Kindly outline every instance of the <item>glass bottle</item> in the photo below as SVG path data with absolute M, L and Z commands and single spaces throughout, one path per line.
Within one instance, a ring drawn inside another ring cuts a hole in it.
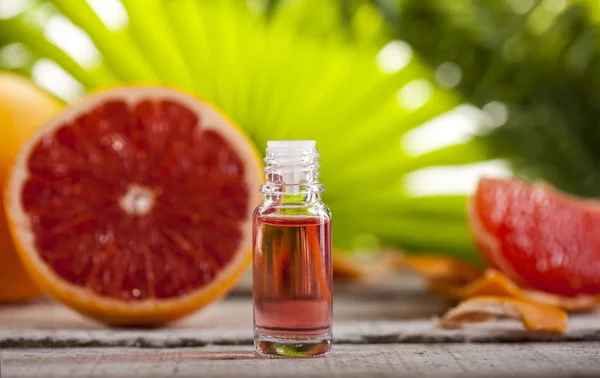
M 329 352 L 331 342 L 332 306 L 331 223 L 331 213 L 322 201 L 321 194 L 325 188 L 318 181 L 319 156 L 315 141 L 273 141 L 268 143 L 265 161 L 266 183 L 261 187 L 263 202 L 255 209 L 253 224 L 253 291 L 254 313 L 254 340 L 255 350 L 262 355 L 299 357 L 320 355 Z

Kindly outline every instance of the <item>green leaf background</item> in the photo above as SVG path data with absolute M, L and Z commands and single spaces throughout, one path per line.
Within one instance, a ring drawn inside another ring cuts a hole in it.
M 87 91 L 123 82 L 162 82 L 191 90 L 217 105 L 244 128 L 261 151 L 271 139 L 316 139 L 322 155 L 322 178 L 327 190 L 324 196 L 335 217 L 334 242 L 338 248 L 350 251 L 371 247 L 394 246 L 417 252 L 437 252 L 477 260 L 465 218 L 466 195 L 415 196 L 402 184 L 409 173 L 434 166 L 460 166 L 506 156 L 514 168 L 525 177 L 546 179 L 561 188 L 587 196 L 600 193 L 598 115 L 598 52 L 597 7 L 588 1 L 524 1 L 492 0 L 142 0 L 114 0 L 127 14 L 127 24 L 117 29 L 106 25 L 95 9 L 99 0 L 32 0 L 22 2 L 22 12 L 0 20 L 0 66 L 35 78 L 36 63 L 54 61 Z M 471 138 L 419 154 L 408 151 L 402 141 L 409 132 L 466 102 L 501 115 L 500 127 L 483 128 Z M 57 18 L 83 30 L 100 54 L 96 62 L 81 62 L 49 38 L 46 25 Z M 439 78 L 446 66 L 460 74 L 460 80 L 450 86 Z M 419 87 L 424 94 L 408 91 L 409 105 L 399 99 L 399 90 Z M 392 67 L 381 69 L 382 53 L 391 49 Z M 404 56 L 393 55 L 394 48 L 404 48 Z

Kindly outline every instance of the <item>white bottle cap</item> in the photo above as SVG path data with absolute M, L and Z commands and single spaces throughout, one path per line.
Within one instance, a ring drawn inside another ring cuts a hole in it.
M 317 160 L 319 156 L 316 146 L 316 140 L 277 140 L 277 141 L 267 141 L 267 156 L 264 160 L 267 165 L 266 172 L 276 166 L 277 173 L 280 174 L 285 184 L 288 185 L 286 192 L 292 194 L 298 193 L 300 189 L 298 185 L 305 179 L 307 174 L 319 167 Z
M 281 148 L 284 149 L 291 148 L 316 147 L 316 140 L 279 140 L 277 141 L 267 141 L 267 147 L 277 149 Z

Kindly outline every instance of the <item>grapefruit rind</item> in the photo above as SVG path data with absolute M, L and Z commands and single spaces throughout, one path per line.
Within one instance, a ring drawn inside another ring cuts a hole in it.
M 481 269 L 465 262 L 451 257 L 428 254 L 423 255 L 403 256 L 401 260 L 401 267 L 405 267 L 420 275 L 429 281 L 442 281 L 451 283 L 454 285 L 462 285 L 478 278 L 482 273 Z
M 367 281 L 384 279 L 396 273 L 396 268 L 400 263 L 401 258 L 398 251 L 387 251 L 376 257 L 371 259 L 365 259 L 353 254 L 339 250 L 335 250 L 332 256 L 332 262 L 333 276 L 335 280 L 344 281 Z
M 29 274 L 39 287 L 49 295 L 88 316 L 113 325 L 153 325 L 171 321 L 191 313 L 225 295 L 245 270 L 251 261 L 252 240 L 251 227 L 243 227 L 243 240 L 236 255 L 223 270 L 218 273 L 210 284 L 181 297 L 165 299 L 146 299 L 139 301 L 125 301 L 98 295 L 90 289 L 73 285 L 67 282 L 53 271 L 40 257 L 35 246 L 35 238 L 30 221 L 20 201 L 23 186 L 28 176 L 27 163 L 32 150 L 44 135 L 54 132 L 65 123 L 109 100 L 114 99 L 122 100 L 130 104 L 142 100 L 173 100 L 202 115 L 202 127 L 208 130 L 217 130 L 236 150 L 246 163 L 245 175 L 247 184 L 250 189 L 246 221 L 250 223 L 254 206 L 260 202 L 260 192 L 252 188 L 258 188 L 262 179 L 262 169 L 260 156 L 253 144 L 239 128 L 212 106 L 201 101 L 191 95 L 168 87 L 156 86 L 122 86 L 89 95 L 75 105 L 66 109 L 50 122 L 43 127 L 23 146 L 10 173 L 5 192 L 6 211 L 10 230 L 22 262 Z M 234 127 L 222 127 L 223 124 Z
M 489 269 L 477 278 L 464 284 L 444 279 L 434 279 L 429 281 L 429 289 L 434 293 L 442 297 L 454 300 L 462 300 L 473 297 L 482 296 L 486 296 L 509 297 L 531 302 L 557 307 L 565 310 L 569 312 L 583 312 L 592 310 L 600 306 L 600 298 L 589 295 L 580 295 L 573 297 L 566 297 L 558 295 L 534 290 L 522 289 L 513 282 L 505 275 L 493 269 Z
M 498 317 L 507 317 L 520 320 L 528 330 L 562 334 L 566 332 L 567 328 L 567 314 L 561 309 L 551 306 L 528 302 L 513 298 L 489 296 L 480 296 L 467 299 L 461 302 L 455 307 L 451 309 L 438 321 L 437 326 L 443 328 L 458 328 L 471 323 L 479 323 L 493 320 Z

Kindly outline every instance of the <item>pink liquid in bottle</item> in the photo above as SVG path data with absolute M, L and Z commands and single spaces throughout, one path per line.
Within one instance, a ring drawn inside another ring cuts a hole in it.
M 254 299 L 256 328 L 261 332 L 277 335 L 325 335 L 330 331 L 332 319 L 331 244 L 331 221 L 317 218 L 256 218 L 255 223 L 255 236 L 253 268 L 254 276 Z

